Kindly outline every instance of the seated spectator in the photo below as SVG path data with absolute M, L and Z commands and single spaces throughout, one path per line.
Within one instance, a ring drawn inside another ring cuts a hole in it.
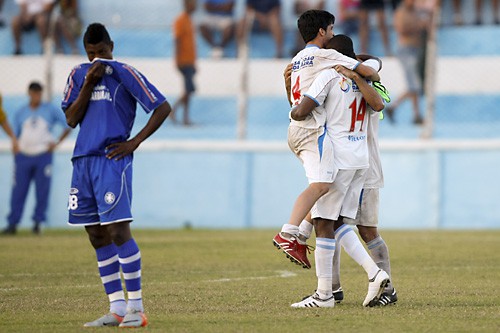
M 78 14 L 78 0 L 59 0 L 60 9 L 60 13 L 56 21 L 55 37 L 56 53 L 64 53 L 62 42 L 63 37 L 69 45 L 73 55 L 79 54 L 79 51 L 76 42 L 80 37 L 82 28 L 82 24 Z
M 39 33 L 42 46 L 48 34 L 48 25 L 51 13 L 53 8 L 54 0 L 15 0 L 20 9 L 20 13 L 12 18 L 12 29 L 15 45 L 14 54 L 18 55 L 22 54 L 21 41 L 22 33 L 33 30 L 36 27 Z
M 256 23 L 256 30 L 265 29 L 270 30 L 276 43 L 276 57 L 279 58 L 283 57 L 283 34 L 280 17 L 281 11 L 281 5 L 280 0 L 246 0 L 246 8 L 244 16 L 240 22 L 238 28 L 238 38 L 241 40 L 246 37 L 247 31 L 247 25 L 250 23 Z
M 325 10 L 325 0 L 295 0 L 294 5 L 294 12 L 298 18 L 303 12 L 312 9 L 318 9 Z M 293 51 L 291 55 L 292 57 L 306 46 L 297 28 L 296 31 L 295 46 Z
M 384 6 L 385 8 L 384 0 L 360 0 L 360 19 L 359 34 L 361 46 L 361 53 L 368 53 L 369 49 L 369 15 L 371 12 L 375 12 L 377 17 L 378 28 L 380 32 L 384 46 L 385 54 L 387 57 L 392 55 L 389 39 L 389 35 L 386 20 Z
M 482 7 L 483 1 L 481 0 L 475 0 L 475 24 L 478 25 L 483 24 L 482 15 Z M 493 14 L 493 23 L 496 24 L 500 24 L 499 7 L 499 1 L 497 0 L 491 0 L 491 7 L 492 5 L 491 11 Z
M 206 14 L 200 26 L 200 31 L 202 36 L 209 44 L 212 48 L 212 55 L 214 58 L 218 58 L 222 57 L 224 52 L 223 50 L 225 47 L 234 36 L 234 26 L 233 12 L 235 1 L 233 0 L 205 0 L 204 7 Z M 220 34 L 220 38 L 216 38 L 216 33 Z
M 345 35 L 351 36 L 358 33 L 359 29 L 359 10 L 360 0 L 339 0 L 339 10 L 342 30 Z

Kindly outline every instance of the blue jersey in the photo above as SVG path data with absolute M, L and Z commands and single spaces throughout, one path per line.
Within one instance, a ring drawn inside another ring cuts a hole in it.
M 92 155 L 106 155 L 105 147 L 111 144 L 128 140 L 134 123 L 137 103 L 148 113 L 152 111 L 165 102 L 165 97 L 139 72 L 133 67 L 123 63 L 112 60 L 95 59 L 106 64 L 105 74 L 95 86 L 87 108 L 86 113 L 80 123 L 80 127 L 73 154 L 73 158 Z M 93 63 L 85 63 L 74 67 L 68 78 L 61 106 L 64 111 L 76 100 L 84 83 L 86 74 Z

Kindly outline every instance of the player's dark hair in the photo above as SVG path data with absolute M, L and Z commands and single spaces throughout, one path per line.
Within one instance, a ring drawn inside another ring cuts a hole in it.
M 327 11 L 321 10 L 308 10 L 301 14 L 297 21 L 297 25 L 300 33 L 305 43 L 307 43 L 314 39 L 317 35 L 320 29 L 321 28 L 325 30 L 327 29 L 329 25 L 334 24 L 335 20 L 335 16 Z
M 327 42 L 326 47 L 326 48 L 333 49 L 346 56 L 356 59 L 356 56 L 354 50 L 352 39 L 348 36 L 341 34 L 337 34 L 339 35 L 335 35 L 332 39 Z
M 99 23 L 91 23 L 87 28 L 83 37 L 83 41 L 84 45 L 90 44 L 94 45 L 103 42 L 107 44 L 111 44 L 111 39 L 109 34 L 107 30 L 103 24 Z

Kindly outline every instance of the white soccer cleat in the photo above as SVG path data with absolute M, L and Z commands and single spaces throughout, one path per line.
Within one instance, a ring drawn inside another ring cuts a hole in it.
M 143 312 L 134 310 L 131 311 L 129 310 L 123 319 L 123 320 L 119 325 L 120 328 L 132 328 L 143 327 L 147 326 L 148 322 L 147 318 L 146 317 Z
M 119 326 L 121 322 L 122 322 L 124 317 L 122 317 L 116 314 L 112 313 L 108 313 L 94 321 L 85 323 L 83 327 L 96 327 Z
M 363 303 L 363 306 L 368 307 L 372 307 L 377 305 L 379 299 L 385 288 L 390 281 L 389 275 L 384 271 L 380 269 L 373 278 L 369 280 L 368 291 L 367 295 Z
M 293 303 L 290 307 L 297 308 L 304 308 L 325 307 L 334 307 L 335 303 L 335 298 L 334 300 L 333 294 L 330 298 L 322 300 L 317 293 L 314 293 L 313 295 L 306 297 L 301 301 L 297 303 Z

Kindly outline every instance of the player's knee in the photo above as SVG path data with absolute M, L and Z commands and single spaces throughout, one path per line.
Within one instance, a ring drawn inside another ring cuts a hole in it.
M 313 191 L 315 191 L 318 197 L 325 195 L 329 190 L 331 184 L 327 183 L 314 183 L 310 185 L 311 189 L 313 189 Z

